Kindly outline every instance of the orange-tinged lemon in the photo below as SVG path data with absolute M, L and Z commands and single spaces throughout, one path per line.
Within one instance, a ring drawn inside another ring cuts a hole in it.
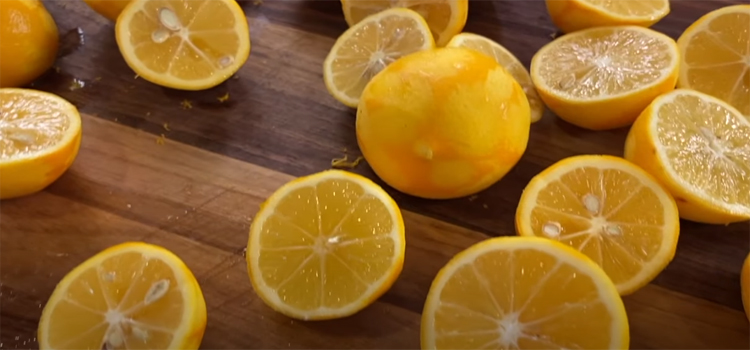
M 586 155 L 567 158 L 552 165 L 533 178 L 524 190 L 516 212 L 516 227 L 519 235 L 543 237 L 562 242 L 585 254 L 600 266 L 615 284 L 620 294 L 629 294 L 649 283 L 667 266 L 674 256 L 679 236 L 679 217 L 675 201 L 665 189 L 648 173 L 622 158 L 610 156 Z
M 402 58 L 387 67 L 372 79 L 363 92 L 358 109 L 356 124 L 358 143 L 363 155 L 377 175 L 388 184 L 401 192 L 420 197 L 437 199 L 462 197 L 481 191 L 501 179 L 518 161 L 526 149 L 529 134 L 530 114 L 529 103 L 521 87 L 512 76 L 493 59 L 476 51 L 464 48 L 440 48 L 414 53 Z
M 703 92 L 723 100 L 736 108 L 744 115 L 750 117 L 750 5 L 735 5 L 721 8 L 708 13 L 699 19 L 686 29 L 677 41 L 681 54 L 680 76 L 678 82 L 678 87 L 691 89 Z
M 58 29 L 53 19 L 40 0 L 2 0 L 2 6 L 0 6 L 0 88 L 9 87 L 19 87 L 30 83 L 50 68 L 55 61 L 58 50 Z
M 372 77 L 389 64 L 399 58 L 414 52 L 434 48 L 435 44 L 429 28 L 424 19 L 417 12 L 404 8 L 391 8 L 369 16 L 351 27 L 339 37 L 329 53 L 324 63 L 324 80 L 329 93 L 339 101 L 350 107 L 356 108 L 363 90 Z
M 525 66 L 508 50 L 498 43 L 486 37 L 471 33 L 464 32 L 456 35 L 449 41 L 446 47 L 463 47 L 478 51 L 495 59 L 501 66 L 505 68 L 522 87 L 528 99 L 531 113 L 530 115 L 532 123 L 539 121 L 543 115 L 545 107 L 534 86 L 529 73 Z
M 741 290 L 742 300 L 745 312 L 749 321 L 750 319 L 750 253 L 746 258 L 742 267 L 741 274 Z
M 119 16 L 116 25 L 116 36 L 119 49 L 128 65 L 142 78 L 159 85 L 171 88 L 186 90 L 201 90 L 213 87 L 225 81 L 238 71 L 248 58 L 251 45 L 247 20 L 242 10 L 235 0 L 132 0 Z
M 644 27 L 649 27 L 665 17 L 670 11 L 669 0 L 628 0 L 624 1 L 614 0 L 545 0 L 548 12 L 553 23 L 565 33 L 595 27 L 625 25 L 636 25 Z
M 19 197 L 40 191 L 56 180 L 70 167 L 78 153 L 81 139 L 81 119 L 76 107 L 61 97 L 48 93 L 29 89 L 9 88 L 1 88 L 0 93 L 0 154 L 0 199 Z
M 617 26 L 592 28 L 565 35 L 546 45 L 535 54 L 531 63 L 531 77 L 542 99 L 548 108 L 564 120 L 580 127 L 595 130 L 613 129 L 630 125 L 652 100 L 661 94 L 673 90 L 677 81 L 679 54 L 675 41 L 665 35 L 650 29 L 637 26 Z
M 369 305 L 390 288 L 402 271 L 405 248 L 404 224 L 398 206 L 381 187 L 362 176 L 340 170 L 329 170 L 293 180 L 280 188 L 262 205 L 251 226 L 246 256 L 250 278 L 255 291 L 268 306 L 290 317 L 306 320 L 332 319 L 352 315 Z
M 128 242 L 111 247 L 95 255 L 79 265 L 65 276 L 58 284 L 44 308 L 39 325 L 37 338 L 41 349 L 197 349 L 201 342 L 206 324 L 206 305 L 199 285 L 189 268 L 174 254 L 162 247 L 140 242 Z
M 623 303 L 614 286 L 605 273 L 592 261 L 577 251 L 556 241 L 535 237 L 499 237 L 480 242 L 458 254 L 442 268 L 432 283 L 422 315 L 421 332 L 422 349 L 436 350 L 473 349 L 627 349 L 629 345 L 629 326 Z
M 129 4 L 131 0 L 84 0 L 85 3 L 94 11 L 112 21 L 116 21 L 119 15 L 125 7 Z
M 411 9 L 423 16 L 429 25 L 436 43 L 440 46 L 444 45 L 455 35 L 460 33 L 466 23 L 468 12 L 468 0 L 341 0 L 343 10 L 346 22 L 351 26 L 371 15 L 389 8 L 396 7 L 402 7 Z
M 625 157 L 655 176 L 674 196 L 682 219 L 711 224 L 724 224 L 750 220 L 750 141 L 750 121 L 736 109 L 721 100 L 693 90 L 678 89 L 654 100 L 633 125 L 626 140 Z

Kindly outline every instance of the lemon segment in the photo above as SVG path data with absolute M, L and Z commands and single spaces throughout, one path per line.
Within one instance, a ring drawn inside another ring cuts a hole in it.
M 290 317 L 305 320 L 331 319 L 352 315 L 369 305 L 390 288 L 402 270 L 405 248 L 404 225 L 398 206 L 380 187 L 362 176 L 338 170 L 330 170 L 297 179 L 279 188 L 262 206 L 251 226 L 246 256 L 250 279 L 257 294 L 272 308 Z
M 356 108 L 363 90 L 371 79 L 388 65 L 399 58 L 415 52 L 434 48 L 435 44 L 426 21 L 418 14 L 411 10 L 403 8 L 393 8 L 375 14 L 364 19 L 351 27 L 339 37 L 329 53 L 324 63 L 324 80 L 329 93 L 340 102 L 350 107 Z
M 700 18 L 684 31 L 677 41 L 681 55 L 681 60 L 678 87 L 691 89 L 706 93 L 722 100 L 736 108 L 744 115 L 750 117 L 750 30 L 750 5 L 736 5 L 724 7 L 708 13 Z
M 670 13 L 670 5 L 668 0 L 631 0 L 623 1 L 601 0 L 545 0 L 546 6 L 552 22 L 565 33 L 596 27 L 607 26 L 634 25 L 645 27 L 650 27 Z
M 371 15 L 390 8 L 408 8 L 415 11 L 424 17 L 430 28 L 434 38 L 438 46 L 443 46 L 455 35 L 461 32 L 466 22 L 468 15 L 468 0 L 355 0 L 341 0 L 343 10 L 347 23 L 352 26 Z
M 90 258 L 68 273 L 59 283 L 44 308 L 39 326 L 37 338 L 41 349 L 197 349 L 200 345 L 206 324 L 206 307 L 201 290 L 191 271 L 176 255 L 161 247 L 139 242 L 131 242 L 117 245 L 107 249 Z
M 586 29 L 562 36 L 546 45 L 535 54 L 531 63 L 531 77 L 542 99 L 548 108 L 564 120 L 580 127 L 595 130 L 613 129 L 630 125 L 652 100 L 661 94 L 673 90 L 677 79 L 679 57 L 676 42 L 665 35 L 649 29 L 636 26 L 618 26 Z
M 656 99 L 640 116 L 629 132 L 625 147 L 625 157 L 653 175 L 670 191 L 676 200 L 680 215 L 683 219 L 710 224 L 723 224 L 750 220 L 750 158 L 750 121 L 736 109 L 725 102 L 709 95 L 692 90 L 678 89 Z
M 421 332 L 421 349 L 550 349 L 555 348 L 578 349 L 627 349 L 629 345 L 628 320 L 622 301 L 613 284 L 600 268 L 584 255 L 558 242 L 535 237 L 499 237 L 480 242 L 458 254 L 442 268 L 432 283 L 422 315 Z
M 59 178 L 71 166 L 79 150 L 81 139 L 81 118 L 75 106 L 58 96 L 48 93 L 29 89 L 1 88 L 0 94 L 0 166 L 0 198 L 5 199 L 28 195 L 42 190 Z
M 129 66 L 141 77 L 156 84 L 166 87 L 185 90 L 202 90 L 216 86 L 231 77 L 246 61 L 250 51 L 250 41 L 248 25 L 243 11 L 234 0 L 133 0 L 119 15 L 116 26 L 116 36 L 119 49 Z
M 582 252 L 603 268 L 622 295 L 630 294 L 647 284 L 661 272 L 674 257 L 679 235 L 679 215 L 673 198 L 651 175 L 624 159 L 618 157 L 589 155 L 571 157 L 557 162 L 533 178 L 524 190 L 516 214 L 516 227 L 520 236 L 538 236 L 562 242 Z
M 534 86 L 528 71 L 522 63 L 508 50 L 501 45 L 486 37 L 471 33 L 464 32 L 456 35 L 449 41 L 446 47 L 463 47 L 474 50 L 489 56 L 496 60 L 503 68 L 505 68 L 522 87 L 527 97 L 530 107 L 530 113 L 531 124 L 540 120 L 544 112 L 545 107 L 539 95 Z

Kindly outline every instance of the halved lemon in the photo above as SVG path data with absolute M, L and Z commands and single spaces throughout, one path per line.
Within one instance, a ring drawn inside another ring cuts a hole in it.
M 382 188 L 362 176 L 340 170 L 330 170 L 296 179 L 282 186 L 262 205 L 251 226 L 246 256 L 250 279 L 257 294 L 272 308 L 290 317 L 306 320 L 329 319 L 351 315 L 371 304 L 393 284 L 402 270 L 405 247 L 404 225 L 399 208 Z
M 421 332 L 422 349 L 627 349 L 629 345 L 628 319 L 621 299 L 612 283 L 604 272 L 584 255 L 556 241 L 534 237 L 499 237 L 480 242 L 458 254 L 440 271 L 432 283 L 422 315 Z
M 0 93 L 0 154 L 0 199 L 19 197 L 40 191 L 58 179 L 72 164 L 78 153 L 81 140 L 81 118 L 76 107 L 61 97 L 48 93 L 29 89 L 1 88 Z
M 679 56 L 676 43 L 669 37 L 653 30 L 637 26 L 616 26 L 586 29 L 562 36 L 546 45 L 535 54 L 531 63 L 531 77 L 544 103 L 561 118 L 577 126 L 594 130 L 612 129 L 630 125 L 652 100 L 661 94 L 673 90 L 677 79 Z
M 735 5 L 721 8 L 713 11 L 703 16 L 686 29 L 677 41 L 681 54 L 680 76 L 678 82 L 678 87 L 696 90 L 703 92 L 723 100 L 736 108 L 743 114 L 750 117 L 750 5 Z
M 356 108 L 363 90 L 372 77 L 399 58 L 418 51 L 430 49 L 435 47 L 435 43 L 425 20 L 418 14 L 411 10 L 403 8 L 393 8 L 372 15 L 352 26 L 339 37 L 326 58 L 323 71 L 325 84 L 330 94 L 340 102 L 350 107 Z
M 587 155 L 571 157 L 557 162 L 534 177 L 523 191 L 516 214 L 516 227 L 519 235 L 544 237 L 562 242 L 582 252 L 603 268 L 622 295 L 630 294 L 648 283 L 666 267 L 674 256 L 679 235 L 679 215 L 673 198 L 651 175 L 622 158 L 610 156 Z
M 246 61 L 250 51 L 250 39 L 247 21 L 244 13 L 235 0 L 132 0 L 119 16 L 116 25 L 116 38 L 120 51 L 128 65 L 141 77 L 156 84 L 171 88 L 186 90 L 199 90 L 211 88 L 230 78 Z
M 93 256 L 68 273 L 59 283 L 44 308 L 39 326 L 37 338 L 41 349 L 197 349 L 201 342 L 206 324 L 206 307 L 200 287 L 188 267 L 175 255 L 162 247 L 140 242 L 128 242 L 111 247 Z
M 512 75 L 515 80 L 520 84 L 524 91 L 529 102 L 530 108 L 531 123 L 539 121 L 543 115 L 545 107 L 534 86 L 529 73 L 525 66 L 509 51 L 501 45 L 486 37 L 471 33 L 464 32 L 456 35 L 449 41 L 446 47 L 463 47 L 477 51 L 493 58 Z
M 548 12 L 553 23 L 565 33 L 594 27 L 624 25 L 636 25 L 644 27 L 649 27 L 665 17 L 670 11 L 669 0 L 631 0 L 623 1 L 601 0 L 545 0 Z
M 625 147 L 625 157 L 655 176 L 674 195 L 681 218 L 702 223 L 723 224 L 750 220 L 750 138 L 750 121 L 736 109 L 721 100 L 693 90 L 679 89 L 656 99 L 640 116 L 629 132 Z
M 461 32 L 466 22 L 468 14 L 468 0 L 354 0 L 341 0 L 343 10 L 347 23 L 352 26 L 367 17 L 378 12 L 395 7 L 409 8 L 419 13 L 427 21 L 438 46 L 443 46 L 455 35 Z

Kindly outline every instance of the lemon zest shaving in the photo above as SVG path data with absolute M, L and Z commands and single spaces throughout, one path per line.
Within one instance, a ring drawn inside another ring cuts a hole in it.
M 332 159 L 331 164 L 332 168 L 347 168 L 351 169 L 356 167 L 364 158 L 361 156 L 357 157 L 354 161 L 349 161 L 348 159 L 348 155 L 344 155 L 344 157 L 342 158 L 336 158 Z

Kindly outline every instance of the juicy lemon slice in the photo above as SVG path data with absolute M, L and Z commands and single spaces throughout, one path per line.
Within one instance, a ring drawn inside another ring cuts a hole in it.
M 535 54 L 531 63 L 531 77 L 542 99 L 550 110 L 566 121 L 584 128 L 596 130 L 619 128 L 630 125 L 644 108 L 657 96 L 674 89 L 677 78 L 679 55 L 675 41 L 665 35 L 649 29 L 636 26 L 620 26 L 592 28 L 565 35 L 546 45 Z
M 523 236 L 538 236 L 560 241 L 579 250 L 602 267 L 622 295 L 630 294 L 648 283 L 662 271 L 674 257 L 679 234 L 679 217 L 674 200 L 653 177 L 641 169 L 619 157 L 590 155 L 572 157 L 559 161 L 533 178 L 523 192 L 516 214 L 516 225 L 518 233 Z
M 534 86 L 528 71 L 522 63 L 509 51 L 501 45 L 486 37 L 475 34 L 465 32 L 454 36 L 445 47 L 463 47 L 477 51 L 493 58 L 513 76 L 523 89 L 529 102 L 530 108 L 531 123 L 539 121 L 543 115 L 545 107 Z
M 70 166 L 77 155 L 81 139 L 81 119 L 76 107 L 61 97 L 49 93 L 28 89 L 4 88 L 0 90 L 0 164 L 0 199 L 23 196 L 42 190 L 61 176 Z
M 456 255 L 438 274 L 431 286 L 423 312 L 421 327 L 422 349 L 627 349 L 629 345 L 628 320 L 622 301 L 613 284 L 601 269 L 585 256 L 571 248 L 551 240 L 534 237 L 500 237 L 481 242 Z
M 250 51 L 250 40 L 247 20 L 242 10 L 235 0 L 133 0 L 119 15 L 116 26 L 116 38 L 121 53 L 129 66 L 141 77 L 156 84 L 171 88 L 186 90 L 200 90 L 214 87 L 231 77 L 246 61 Z
M 636 25 L 644 27 L 649 27 L 665 17 L 670 11 L 669 0 L 630 0 L 624 1 L 614 0 L 545 0 L 548 12 L 553 23 L 564 32 L 568 33 L 579 30 L 593 27 L 623 25 Z
M 435 44 L 426 22 L 421 16 L 412 10 L 401 8 L 393 8 L 370 16 L 351 27 L 339 37 L 324 62 L 324 80 L 329 93 L 340 102 L 350 107 L 356 108 L 364 88 L 374 75 L 399 58 L 418 51 L 434 48 Z
M 262 205 L 251 226 L 246 256 L 250 278 L 256 293 L 272 308 L 288 316 L 305 320 L 338 318 L 353 314 L 366 307 L 391 287 L 402 270 L 405 247 L 404 226 L 398 205 L 380 187 L 364 177 L 344 171 L 330 170 L 297 179 L 281 187 Z
M 729 103 L 746 116 L 750 116 L 750 29 L 750 5 L 736 5 L 724 7 L 706 14 L 687 28 L 677 41 L 681 54 L 680 74 L 678 82 L 678 87 L 696 90 L 712 95 Z
M 113 246 L 93 256 L 68 273 L 59 283 L 44 308 L 40 322 L 37 336 L 41 349 L 197 349 L 201 342 L 206 324 L 206 307 L 201 290 L 194 276 L 185 264 L 171 252 L 161 247 L 138 242 L 132 242 Z
M 424 17 L 429 25 L 436 42 L 439 46 L 443 46 L 455 35 L 461 32 L 466 22 L 468 14 L 468 0 L 367 0 L 363 1 L 359 0 L 341 0 L 343 10 L 347 23 L 351 26 L 361 21 L 365 18 L 375 13 L 394 7 L 400 7 L 412 9 Z
M 681 218 L 704 223 L 723 224 L 750 220 L 750 141 L 750 121 L 729 104 L 711 96 L 693 90 L 679 89 L 656 99 L 641 115 L 631 129 L 626 142 L 625 157 L 650 173 L 666 186 L 675 198 Z

